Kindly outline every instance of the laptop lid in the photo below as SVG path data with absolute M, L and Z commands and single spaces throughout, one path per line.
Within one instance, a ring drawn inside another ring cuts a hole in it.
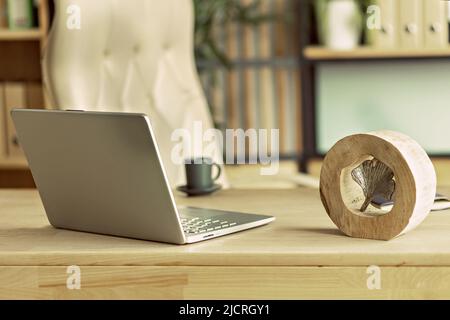
M 15 124 L 19 141 L 23 148 L 49 220 L 54 227 L 173 243 L 185 243 L 185 238 L 176 209 L 174 199 L 168 183 L 148 117 L 143 114 L 17 109 L 12 111 L 12 117 Z

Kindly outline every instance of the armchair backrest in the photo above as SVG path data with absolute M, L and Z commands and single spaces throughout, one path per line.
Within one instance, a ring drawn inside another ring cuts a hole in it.
M 140 112 L 148 114 L 151 120 L 168 176 L 172 186 L 184 181 L 184 172 L 181 165 L 174 164 L 171 160 L 171 151 L 174 144 L 171 140 L 173 129 L 182 128 L 193 131 L 195 121 L 200 121 L 204 129 L 212 127 L 212 121 L 196 70 L 193 55 L 193 6 L 190 0 L 59 0 L 55 4 L 55 15 L 43 59 L 44 81 L 51 100 L 56 108 L 111 111 Z M 216 161 L 220 158 L 220 154 L 218 148 L 213 157 Z M 203 155 L 201 150 L 193 150 L 193 156 Z

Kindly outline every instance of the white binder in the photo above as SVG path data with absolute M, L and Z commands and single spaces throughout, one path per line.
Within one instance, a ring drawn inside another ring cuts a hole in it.
M 448 33 L 447 10 L 448 2 L 440 0 L 424 0 L 424 18 L 425 46 L 430 48 L 443 47 L 448 46 Z
M 379 29 L 369 29 L 374 26 L 367 25 L 369 36 L 369 41 L 374 47 L 387 48 L 395 48 L 398 44 L 399 31 L 398 30 L 398 0 L 374 0 L 375 10 L 367 13 L 369 14 L 373 14 L 376 19 L 380 19 Z
M 424 1 L 420 0 L 399 0 L 400 8 L 399 7 L 400 43 L 401 47 L 408 48 L 418 48 L 423 47 L 424 41 L 424 24 L 423 13 Z M 431 0 L 425 0 L 426 2 Z

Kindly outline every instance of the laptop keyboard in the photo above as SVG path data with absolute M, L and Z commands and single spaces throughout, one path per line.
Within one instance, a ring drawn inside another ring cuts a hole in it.
M 225 220 L 211 218 L 203 219 L 198 217 L 190 218 L 182 217 L 181 222 L 183 229 L 186 234 L 197 234 L 207 232 L 216 231 L 221 229 L 235 226 L 238 223 Z

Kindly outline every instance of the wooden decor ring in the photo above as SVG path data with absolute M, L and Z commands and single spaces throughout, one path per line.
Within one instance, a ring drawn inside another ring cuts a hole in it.
M 407 232 L 419 225 L 426 217 L 430 211 L 434 201 L 436 190 L 436 175 L 432 162 L 421 146 L 411 138 L 401 133 L 390 131 L 380 131 L 348 136 L 337 142 L 326 155 L 321 171 L 320 180 L 320 193 L 322 202 L 330 218 L 339 229 L 347 235 L 352 237 L 383 240 L 389 240 Z M 386 212 L 376 208 L 367 202 L 367 196 L 371 197 L 375 195 L 392 196 L 394 205 L 390 212 Z

